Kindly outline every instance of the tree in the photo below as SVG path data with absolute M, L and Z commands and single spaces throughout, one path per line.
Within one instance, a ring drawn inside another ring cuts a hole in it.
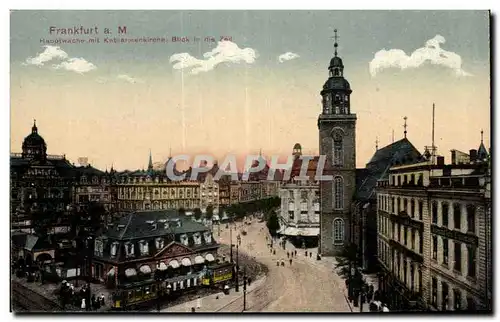
M 275 213 L 277 212 L 273 212 L 269 217 L 267 223 L 267 227 L 271 235 L 275 235 L 276 233 L 280 228 L 280 226 L 277 214 Z
M 179 215 L 183 215 L 182 216 L 186 214 L 186 211 L 184 207 L 180 207 L 178 210 Z
M 195 208 L 194 211 L 193 215 L 194 215 L 195 220 L 198 221 L 200 220 L 202 216 L 202 212 L 200 208 Z
M 213 217 L 213 207 L 212 205 L 208 205 L 206 209 L 205 216 L 208 221 L 211 221 Z

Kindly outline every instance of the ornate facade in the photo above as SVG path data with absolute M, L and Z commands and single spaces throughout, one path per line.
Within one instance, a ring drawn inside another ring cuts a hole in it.
M 281 205 L 279 220 L 280 220 L 280 234 L 287 236 L 300 247 L 302 243 L 313 244 L 317 245 L 319 233 L 320 221 L 320 204 L 319 185 L 315 178 L 318 158 L 317 156 L 313 160 L 309 161 L 307 173 L 307 180 L 302 180 L 299 177 L 302 164 L 302 160 L 298 158 L 302 155 L 300 143 L 294 146 L 294 155 L 295 159 L 292 166 L 290 180 L 283 183 L 280 189 Z
M 404 166 L 392 166 L 388 179 L 380 181 L 377 193 L 378 205 L 378 257 L 383 268 L 381 287 L 384 291 L 391 294 L 390 299 L 393 310 L 407 310 L 417 306 L 441 311 L 482 310 L 491 310 L 492 281 L 491 276 L 491 201 L 488 197 L 489 164 L 483 160 L 478 160 L 474 152 L 470 164 L 459 164 L 445 165 L 443 157 L 438 157 L 436 165 L 431 161 Z
M 31 133 L 24 140 L 22 146 L 22 153 L 12 153 L 10 157 L 10 198 L 12 227 L 22 228 L 27 226 L 31 226 L 30 215 L 38 211 L 50 211 L 55 222 L 63 223 L 66 218 L 66 211 L 73 200 L 73 186 L 75 178 L 74 166 L 63 156 L 48 155 L 46 142 L 39 134 L 35 121 Z
M 108 286 L 121 288 L 131 284 L 156 285 L 154 276 L 159 275 L 163 277 L 164 283 L 170 284 L 173 290 L 187 288 L 201 285 L 201 272 L 204 266 L 216 262 L 218 245 L 207 227 L 195 222 L 174 210 L 166 211 L 151 211 L 131 213 L 116 221 L 100 236 L 95 239 L 94 252 L 94 258 L 92 266 L 92 274 L 95 279 L 105 282 Z

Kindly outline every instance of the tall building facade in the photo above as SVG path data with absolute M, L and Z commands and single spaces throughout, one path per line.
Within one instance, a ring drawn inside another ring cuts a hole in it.
M 352 91 L 349 83 L 344 77 L 344 66 L 342 60 L 337 54 L 337 40 L 335 40 L 335 52 L 328 68 L 329 77 L 325 83 L 321 92 L 323 109 L 318 118 L 319 138 L 319 147 L 320 155 L 325 155 L 327 160 L 326 172 L 334 178 L 330 181 L 320 181 L 320 190 L 321 207 L 320 216 L 320 241 L 319 252 L 324 255 L 329 256 L 337 254 L 343 249 L 345 243 L 350 239 L 348 227 L 351 223 L 351 208 L 352 198 L 355 192 L 356 174 L 355 132 L 356 126 L 356 114 L 351 112 L 350 97 Z
M 385 293 L 392 310 L 410 310 L 414 308 L 444 311 L 464 311 L 491 310 L 492 281 L 491 276 L 491 214 L 489 210 L 491 205 L 488 193 L 489 165 L 484 159 L 478 159 L 475 153 L 471 153 L 471 163 L 444 165 L 444 157 L 438 157 L 436 163 L 429 161 L 403 166 L 394 166 L 390 170 L 388 179 L 379 180 L 377 192 L 378 210 L 378 256 L 382 269 L 380 288 Z

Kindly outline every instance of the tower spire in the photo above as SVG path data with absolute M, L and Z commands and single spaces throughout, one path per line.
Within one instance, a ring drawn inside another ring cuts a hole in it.
M 149 152 L 149 157 L 148 170 L 152 170 L 153 168 L 153 164 L 152 159 L 151 148 Z
M 37 133 L 36 119 L 34 119 L 33 128 L 32 126 L 32 131 L 33 133 Z
M 334 56 L 337 57 L 338 40 L 337 29 L 334 29 Z
M 392 143 L 394 143 L 394 129 L 392 129 Z
M 404 130 L 404 138 L 407 138 L 407 118 L 406 116 L 402 119 L 404 119 L 404 126 L 403 124 Z
M 376 145 L 376 151 L 378 151 L 378 144 L 379 142 L 378 137 L 377 135 L 375 143 Z
M 481 129 L 481 144 L 483 144 L 483 133 L 484 135 L 483 129 Z

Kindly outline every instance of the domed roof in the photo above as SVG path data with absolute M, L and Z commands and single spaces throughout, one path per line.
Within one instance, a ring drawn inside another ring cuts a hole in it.
M 296 143 L 293 148 L 294 150 L 299 149 L 301 149 L 301 145 L 298 143 Z
M 36 124 L 36 120 L 32 128 L 32 133 L 27 136 L 24 140 L 23 143 L 23 147 L 26 146 L 34 147 L 46 146 L 46 144 L 43 138 L 38 134 Z
M 329 68 L 339 67 L 343 68 L 344 66 L 341 58 L 337 56 L 335 56 L 331 59 Z
M 348 81 L 342 77 L 330 77 L 325 83 L 323 87 L 323 89 L 328 90 L 326 89 L 331 89 L 340 90 L 338 89 L 350 90 L 350 85 Z

